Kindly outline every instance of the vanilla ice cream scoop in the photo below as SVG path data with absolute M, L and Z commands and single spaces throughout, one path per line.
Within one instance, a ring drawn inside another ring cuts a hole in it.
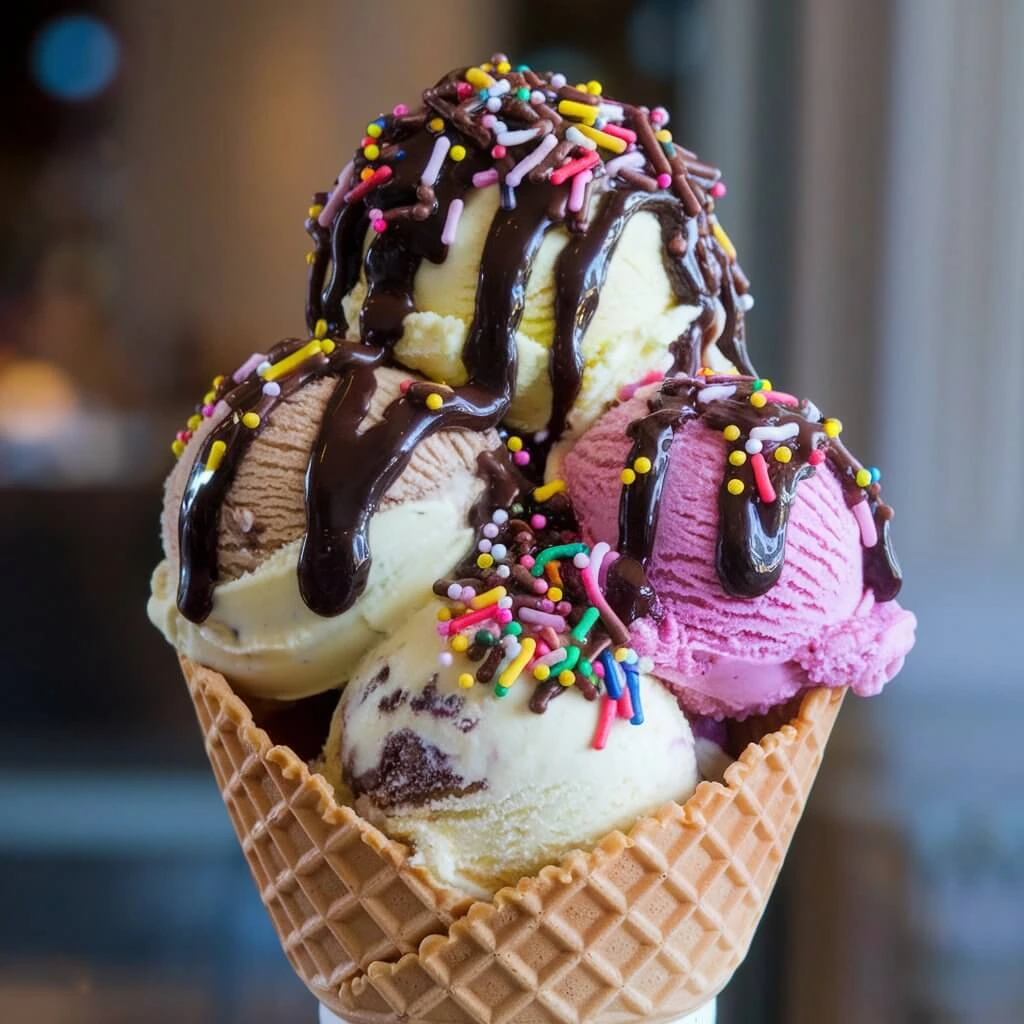
M 432 582 L 472 543 L 471 512 L 500 464 L 490 452 L 501 447 L 496 432 L 443 429 L 414 438 L 401 471 L 393 472 L 397 446 L 386 435 L 370 443 L 387 410 L 408 392 L 409 373 L 380 366 L 358 378 L 352 370 L 331 371 L 330 354 L 314 353 L 280 374 L 245 366 L 237 381 L 219 382 L 220 399 L 213 393 L 167 482 L 162 527 L 166 557 L 154 574 L 148 615 L 182 654 L 224 673 L 244 693 L 281 699 L 302 697 L 342 684 L 353 664 L 368 647 L 430 598 Z M 338 585 L 350 583 L 353 570 L 335 557 L 347 541 L 367 557 L 353 565 L 366 569 L 362 589 L 341 606 L 334 605 Z M 358 468 L 376 461 L 394 478 L 375 495 L 359 485 Z M 346 423 L 337 406 L 355 389 L 364 389 L 356 404 L 357 424 Z M 278 353 L 263 365 L 283 365 L 289 356 Z M 360 438 L 372 450 L 359 454 Z M 420 403 L 424 418 L 432 412 Z
M 323 758 L 322 770 L 339 792 L 352 794 L 357 809 L 395 837 L 411 842 L 417 859 L 441 882 L 484 897 L 614 830 L 628 830 L 637 818 L 669 801 L 683 801 L 693 793 L 698 780 L 693 737 L 687 720 L 668 691 L 645 675 L 639 680 L 646 714 L 642 727 L 623 722 L 610 732 L 604 749 L 595 750 L 592 741 L 601 705 L 572 694 L 549 703 L 540 715 L 529 707 L 535 683 L 524 678 L 499 699 L 488 685 L 460 686 L 458 663 L 439 664 L 435 607 L 426 607 L 365 657 L 342 696 Z

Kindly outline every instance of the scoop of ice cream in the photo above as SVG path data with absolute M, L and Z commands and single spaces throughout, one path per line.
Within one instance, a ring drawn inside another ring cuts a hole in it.
M 915 619 L 892 599 L 900 582 L 888 535 L 889 509 L 879 501 L 875 474 L 856 463 L 837 440 L 839 421 L 825 421 L 812 406 L 743 378 L 680 379 L 646 390 L 608 412 L 565 458 L 565 475 L 585 536 L 616 544 L 624 555 L 646 560 L 646 575 L 658 602 L 631 625 L 632 641 L 639 652 L 653 658 L 656 674 L 672 686 L 691 713 L 739 717 L 762 712 L 810 686 L 849 686 L 861 695 L 875 694 L 899 669 L 913 642 Z
M 166 557 L 154 574 L 148 615 L 182 654 L 225 673 L 243 692 L 266 697 L 297 698 L 339 685 L 361 653 L 430 598 L 431 584 L 471 542 L 470 510 L 486 488 L 479 457 L 501 445 L 494 431 L 442 430 L 427 436 L 414 446 L 407 464 L 371 511 L 367 537 L 373 557 L 365 589 L 346 611 L 328 617 L 313 610 L 300 587 L 299 560 L 307 529 L 306 474 L 328 405 L 346 377 L 328 374 L 312 377 L 278 400 L 262 419 L 234 468 L 230 484 L 208 511 L 214 531 L 215 577 L 208 614 L 199 618 L 185 614 L 180 606 L 181 558 L 179 534 L 184 499 L 196 482 L 195 466 L 215 433 L 240 413 L 223 400 L 198 423 L 166 485 L 162 529 Z M 371 430 L 399 395 L 408 374 L 392 368 L 375 369 L 360 432 Z M 223 461 L 213 473 L 226 470 Z
M 752 302 L 733 247 L 715 215 L 715 201 L 726 193 L 718 171 L 672 141 L 667 112 L 621 102 L 604 94 L 596 81 L 580 92 L 557 73 L 538 73 L 502 59 L 452 72 L 424 93 L 420 110 L 399 106 L 369 123 L 360 147 L 329 193 L 319 194 L 307 225 L 316 245 L 311 264 L 309 326 L 322 317 L 333 334 L 387 344 L 398 363 L 453 386 L 476 385 L 501 396 L 505 423 L 527 434 L 541 433 L 548 444 L 577 436 L 598 417 L 621 384 L 649 370 L 695 372 L 701 365 L 748 370 L 742 318 Z
M 441 882 L 484 897 L 616 829 L 628 829 L 638 817 L 669 801 L 689 798 L 698 782 L 693 737 L 685 717 L 666 689 L 646 676 L 640 679 L 646 719 L 640 727 L 620 720 L 610 732 L 603 750 L 594 750 L 592 740 L 601 706 L 572 693 L 549 703 L 542 715 L 529 710 L 534 682 L 521 679 L 500 700 L 488 685 L 459 686 L 459 663 L 439 664 L 435 608 L 426 607 L 372 651 L 359 666 L 342 696 L 324 755 L 323 770 L 339 791 L 352 793 L 358 810 L 415 848 L 415 857 Z

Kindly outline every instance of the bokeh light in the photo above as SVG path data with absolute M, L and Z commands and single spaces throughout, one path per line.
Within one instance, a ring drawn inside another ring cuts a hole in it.
M 110 85 L 116 73 L 119 60 L 119 45 L 114 33 L 103 21 L 89 14 L 71 14 L 52 19 L 43 26 L 33 41 L 30 60 L 33 77 L 42 90 L 54 98 L 69 102 L 82 102 L 96 97 Z

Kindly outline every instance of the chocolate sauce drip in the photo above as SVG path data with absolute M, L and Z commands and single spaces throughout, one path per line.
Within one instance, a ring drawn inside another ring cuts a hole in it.
M 645 566 L 653 548 L 663 488 L 675 431 L 696 417 L 714 431 L 736 426 L 739 435 L 730 443 L 730 453 L 741 452 L 744 460 L 738 468 L 726 462 L 719 494 L 719 526 L 716 553 L 716 570 L 725 591 L 735 596 L 752 598 L 764 594 L 777 582 L 783 568 L 789 515 L 798 483 L 816 471 L 811 459 L 827 464 L 840 481 L 850 508 L 866 500 L 878 534 L 876 544 L 863 548 L 865 586 L 872 589 L 878 601 L 892 600 L 900 590 L 901 574 L 893 552 L 888 526 L 893 511 L 880 501 L 877 483 L 863 489 L 855 480 L 862 467 L 840 443 L 826 434 L 823 423 L 805 402 L 798 407 L 769 400 L 761 409 L 749 402 L 761 382 L 735 377 L 699 379 L 680 377 L 668 379 L 648 402 L 649 414 L 631 424 L 628 431 L 634 442 L 627 464 L 642 456 L 651 459 L 652 469 L 622 489 L 619 514 L 619 549 L 628 560 L 623 568 L 634 576 L 613 604 L 629 614 L 629 593 L 642 584 L 636 577 L 636 566 Z M 762 497 L 751 466 L 758 455 L 747 456 L 744 443 L 756 427 L 782 428 L 790 433 L 784 440 L 765 442 L 789 449 L 789 461 L 764 459 L 765 471 L 776 496 L 770 502 Z M 734 395 L 702 402 L 699 395 L 709 383 L 736 386 Z M 734 478 L 744 485 L 740 494 L 730 493 L 727 484 Z

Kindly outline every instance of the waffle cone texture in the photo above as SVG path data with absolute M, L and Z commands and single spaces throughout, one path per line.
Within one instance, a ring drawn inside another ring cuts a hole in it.
M 317 1000 L 352 1024 L 617 1024 L 674 1020 L 697 1009 L 721 991 L 743 958 L 771 893 L 822 758 L 845 691 L 817 689 L 766 717 L 743 723 L 745 750 L 726 772 L 725 783 L 702 782 L 686 804 L 670 804 L 639 820 L 628 835 L 613 831 L 589 851 L 580 851 L 482 902 L 440 886 L 428 873 L 410 863 L 411 849 L 390 839 L 334 797 L 333 788 L 287 747 L 274 744 L 221 674 L 181 658 L 210 761 L 240 843 L 289 961 Z

